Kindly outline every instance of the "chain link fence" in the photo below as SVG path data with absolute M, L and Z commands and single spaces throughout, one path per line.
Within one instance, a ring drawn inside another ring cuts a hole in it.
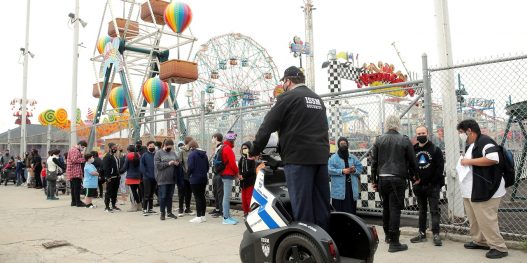
M 464 152 L 465 144 L 456 137 L 457 131 L 446 131 L 448 125 L 452 130 L 459 121 L 466 119 L 473 119 L 478 122 L 482 133 L 491 137 L 499 144 L 504 146 L 513 152 L 516 171 L 516 184 L 506 189 L 507 193 L 502 199 L 498 213 L 500 229 L 506 238 L 527 241 L 527 190 L 525 158 L 527 153 L 526 129 L 527 109 L 527 56 L 521 56 L 483 61 L 443 68 L 430 68 L 431 86 L 433 90 L 433 115 L 435 131 L 440 146 L 444 151 L 447 143 L 459 143 L 460 154 Z M 449 190 L 448 203 L 442 203 L 441 223 L 447 228 L 467 235 L 469 224 L 462 209 L 463 201 L 456 179 L 447 172 L 447 186 Z M 446 96 L 456 103 L 448 105 L 444 101 Z M 446 123 L 448 113 L 455 123 Z

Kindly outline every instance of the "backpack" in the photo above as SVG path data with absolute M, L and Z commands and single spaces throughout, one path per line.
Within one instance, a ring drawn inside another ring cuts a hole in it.
M 503 157 L 504 162 L 503 160 L 501 167 L 502 173 L 505 183 L 505 187 L 507 188 L 515 184 L 515 165 L 513 155 L 511 151 L 507 149 L 503 146 L 499 146 L 500 152 Z
M 223 147 L 225 146 L 221 146 L 218 150 L 214 157 L 212 161 L 212 169 L 214 173 L 219 174 L 225 170 L 226 166 L 222 158 Z

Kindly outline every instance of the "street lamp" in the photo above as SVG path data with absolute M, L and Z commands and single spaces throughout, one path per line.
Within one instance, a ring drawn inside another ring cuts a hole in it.
M 79 22 L 84 28 L 88 24 L 79 17 L 79 0 L 76 0 L 75 13 L 69 13 L 68 16 L 70 19 L 70 23 L 74 24 L 73 47 L 73 56 L 72 67 L 73 71 L 72 78 L 72 89 L 70 119 L 71 124 L 70 137 L 70 147 L 76 145 L 77 141 L 76 127 L 77 119 L 77 81 L 78 67 L 78 63 L 79 33 Z

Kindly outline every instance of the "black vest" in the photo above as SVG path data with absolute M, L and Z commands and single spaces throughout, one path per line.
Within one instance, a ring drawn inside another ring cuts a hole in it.
M 476 202 L 480 202 L 489 201 L 499 188 L 502 178 L 502 173 L 499 164 L 489 166 L 473 166 L 473 177 L 471 201 Z M 496 146 L 487 149 L 486 154 L 498 152 L 500 163 L 503 159 L 496 142 L 493 139 L 486 135 L 481 134 L 475 141 L 472 151 L 472 159 L 483 157 L 483 149 L 485 145 L 492 144 Z

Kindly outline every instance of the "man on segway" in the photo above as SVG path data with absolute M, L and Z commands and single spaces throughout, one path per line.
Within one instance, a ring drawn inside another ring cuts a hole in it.
M 304 74 L 298 67 L 292 66 L 286 69 L 282 78 L 284 93 L 278 96 L 276 103 L 267 114 L 256 135 L 250 155 L 255 157 L 264 149 L 272 132 L 279 131 L 279 150 L 283 163 L 294 220 L 306 223 L 314 223 L 327 230 L 329 226 L 330 208 L 330 195 L 328 169 L 329 141 L 326 108 L 321 98 L 304 84 L 305 80 Z

